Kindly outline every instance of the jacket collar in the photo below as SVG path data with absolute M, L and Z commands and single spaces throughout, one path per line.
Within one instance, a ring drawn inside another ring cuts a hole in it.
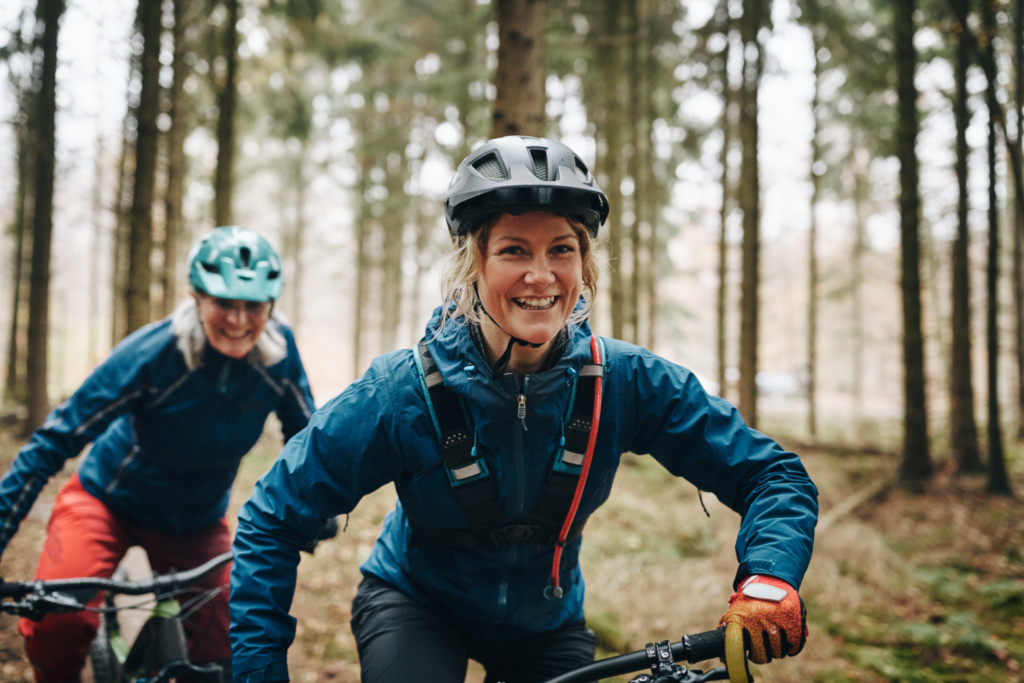
M 475 343 L 468 323 L 463 318 L 447 319 L 443 328 L 439 329 L 442 307 L 437 307 L 426 327 L 426 338 L 431 354 L 449 389 L 469 391 L 473 375 L 490 379 L 490 371 L 482 347 Z M 541 383 L 547 378 L 562 378 L 571 366 L 578 373 L 582 365 L 591 362 L 590 340 L 592 331 L 585 320 L 581 325 L 566 327 L 565 347 L 560 358 L 543 371 L 531 376 Z M 473 371 L 466 371 L 467 366 L 473 366 Z M 532 378 L 530 386 L 536 386 Z

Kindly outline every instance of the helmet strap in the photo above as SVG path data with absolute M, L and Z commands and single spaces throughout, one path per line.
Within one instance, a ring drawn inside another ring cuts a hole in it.
M 480 309 L 493 322 L 495 326 L 505 334 L 509 336 L 509 341 L 504 352 L 491 368 L 492 375 L 496 376 L 504 371 L 509 363 L 513 347 L 516 343 L 522 346 L 529 346 L 533 348 L 540 348 L 545 343 L 534 343 L 515 337 L 503 329 L 485 308 L 482 302 L 476 281 L 474 287 L 476 298 L 475 308 Z

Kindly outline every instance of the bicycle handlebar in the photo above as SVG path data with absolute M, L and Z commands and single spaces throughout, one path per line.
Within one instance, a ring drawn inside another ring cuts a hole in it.
M 228 551 L 211 559 L 199 566 L 189 570 L 156 576 L 151 579 L 136 581 L 121 581 L 114 579 L 94 577 L 16 582 L 4 582 L 0 578 L 0 599 L 7 598 L 19 599 L 32 594 L 37 594 L 104 590 L 110 593 L 128 595 L 144 595 L 150 593 L 161 593 L 194 583 L 232 559 L 232 553 Z M 19 603 L 0 603 L 0 611 L 15 612 Z M 69 602 L 63 607 L 74 607 Z M 56 609 L 62 605 L 55 604 L 52 609 Z
M 645 650 L 638 651 L 597 661 L 548 681 L 547 683 L 589 683 L 606 678 L 642 671 L 660 663 L 668 664 L 685 661 L 692 664 L 705 660 L 726 657 L 726 627 L 721 627 L 715 630 L 683 637 L 681 641 L 673 643 L 648 644 Z M 691 676 L 682 680 L 695 681 L 730 680 L 729 673 L 725 668 L 718 667 L 705 673 L 697 671 L 691 672 Z M 734 672 L 734 680 L 745 680 L 739 676 L 739 672 Z M 744 664 L 744 676 L 748 673 Z

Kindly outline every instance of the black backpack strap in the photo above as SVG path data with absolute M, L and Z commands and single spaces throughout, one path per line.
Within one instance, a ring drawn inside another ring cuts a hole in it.
M 421 340 L 417 347 L 416 362 L 425 396 L 438 439 L 440 454 L 444 463 L 452 490 L 471 529 L 487 527 L 502 521 L 496 485 L 483 458 L 477 456 L 474 434 L 469 427 L 464 405 L 459 397 L 445 388 L 441 374 L 429 353 L 425 340 Z
M 548 474 L 544 490 L 530 517 L 550 523 L 554 526 L 556 537 L 568 513 L 580 475 L 590 435 L 594 407 L 596 378 L 604 376 L 604 364 L 590 363 L 583 366 L 575 379 L 574 396 L 568 422 L 564 427 L 564 435 L 552 467 Z M 580 532 L 585 520 L 574 522 L 573 529 L 580 523 Z M 598 342 L 602 347 L 601 355 L 604 359 L 603 343 L 598 337 Z

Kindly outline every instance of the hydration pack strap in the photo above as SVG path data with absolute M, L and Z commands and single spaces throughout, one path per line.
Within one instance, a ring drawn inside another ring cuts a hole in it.
M 425 341 L 421 341 L 418 346 L 416 359 L 422 385 L 438 439 L 440 454 L 445 465 L 453 492 L 467 519 L 474 526 L 488 526 L 502 521 L 496 486 L 483 458 L 478 456 L 475 444 L 475 435 L 470 431 L 464 405 L 458 396 L 444 388 L 442 377 L 427 348 Z
M 423 340 L 419 343 L 416 356 L 421 382 L 438 439 L 441 457 L 448 473 L 449 483 L 469 525 L 460 529 L 435 529 L 411 522 L 416 535 L 453 548 L 506 547 L 516 544 L 554 544 L 567 516 L 581 472 L 590 432 L 594 403 L 596 378 L 605 376 L 603 364 L 586 364 L 574 379 L 573 397 L 564 433 L 540 498 L 533 511 L 514 522 L 507 521 L 501 514 L 496 484 L 483 459 L 476 451 L 475 434 L 470 428 L 467 413 L 460 397 L 445 389 L 441 375 Z M 581 534 L 586 522 L 586 518 L 573 522 L 566 540 L 571 540 Z

